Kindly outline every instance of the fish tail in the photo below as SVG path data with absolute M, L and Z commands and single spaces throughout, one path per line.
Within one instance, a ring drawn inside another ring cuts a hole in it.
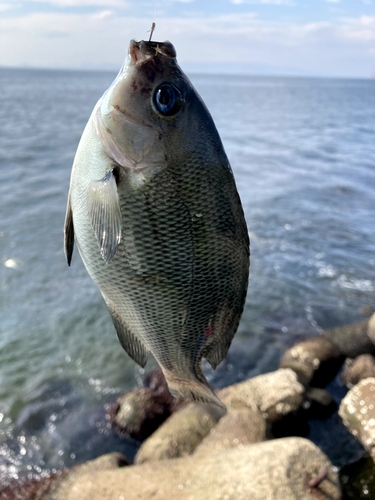
M 164 368 L 163 371 L 171 394 L 175 397 L 181 397 L 184 399 L 212 404 L 221 408 L 226 408 L 225 406 L 214 392 L 202 375 L 204 381 L 195 376 L 192 373 L 190 378 L 181 378 L 176 374 Z

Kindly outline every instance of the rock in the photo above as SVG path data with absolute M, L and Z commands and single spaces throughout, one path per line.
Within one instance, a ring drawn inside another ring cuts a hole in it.
M 293 346 L 286 351 L 282 357 L 280 364 L 280 368 L 289 368 L 295 371 L 298 377 L 299 382 L 305 386 L 324 387 L 335 377 L 343 363 L 344 359 L 339 350 L 334 344 L 322 336 L 316 336 L 303 341 Z
M 305 393 L 303 402 L 300 409 L 289 413 L 279 420 L 272 423 L 269 429 L 269 434 L 274 438 L 282 438 L 292 436 L 307 436 L 310 430 L 309 419 L 325 419 L 331 416 L 337 409 L 337 404 L 326 390 L 318 388 L 308 388 Z
M 100 472 L 114 470 L 125 467 L 125 466 L 130 464 L 123 455 L 119 453 L 106 454 L 95 459 L 74 467 L 68 470 L 66 475 L 65 475 L 54 483 L 46 496 L 43 496 L 41 500 L 65 500 L 64 494 L 63 492 L 70 489 L 71 485 L 80 480 L 81 477 L 85 477 L 88 475 L 91 477 L 96 477 Z
M 52 474 L 48 477 L 32 480 L 19 485 L 9 486 L 4 489 L 0 489 L 0 500 L 43 500 L 47 495 L 56 481 L 64 475 L 67 475 L 67 471 L 59 471 L 59 472 Z
M 179 457 L 191 454 L 202 440 L 225 413 L 225 409 L 204 403 L 190 403 L 175 413 L 161 426 L 155 431 L 153 435 L 142 444 L 135 458 L 135 463 L 141 463 Z
M 65 489 L 57 500 L 144 500 L 148 499 L 157 500 L 175 499 L 182 500 L 303 500 L 337 500 L 341 498 L 340 487 L 337 475 L 327 457 L 310 441 L 300 438 L 286 438 L 228 450 L 214 455 L 204 456 L 193 456 L 132 466 L 119 470 L 110 470 L 82 476 Z
M 130 464 L 125 457 L 119 453 L 111 453 L 100 457 L 96 459 L 63 471 L 60 471 L 46 478 L 38 480 L 33 480 L 15 487 L 9 487 L 4 490 L 0 491 L 0 500 L 66 500 L 65 492 L 70 490 L 72 485 L 80 481 L 81 476 L 95 477 L 97 473 L 120 468 Z
M 304 387 L 297 380 L 296 374 L 290 369 L 279 369 L 279 370 L 255 377 L 223 389 L 218 392 L 219 397 L 228 408 L 245 406 L 263 413 L 266 419 L 272 422 L 281 418 L 286 414 L 299 408 L 303 400 Z
M 125 393 L 119 397 L 115 404 L 111 408 L 109 414 L 110 420 L 112 424 L 121 436 L 128 436 L 139 441 L 143 441 L 148 437 L 181 405 L 181 401 L 173 397 L 169 391 L 165 378 L 161 370 L 155 370 L 146 376 L 144 381 L 145 387 L 141 387 Z
M 363 316 L 368 318 L 373 315 L 375 311 L 375 307 L 373 305 L 369 305 L 369 304 L 360 308 L 358 312 Z
M 261 413 L 246 407 L 241 408 L 231 408 L 210 431 L 210 432 L 198 446 L 194 453 L 194 456 L 201 456 L 218 453 L 226 449 L 233 448 L 242 447 L 246 445 L 264 441 L 266 434 L 266 423 Z
M 374 462 L 367 454 L 353 463 L 353 462 L 341 468 L 339 474 L 344 498 L 348 500 L 355 500 L 366 499 L 371 500 L 375 491 L 375 485 Z
M 342 401 L 339 410 L 339 414 L 345 425 L 371 455 L 375 461 L 375 378 L 368 378 L 361 381 L 351 389 Z
M 375 315 L 372 315 L 370 318 L 358 323 L 335 328 L 330 330 L 325 330 L 322 335 L 336 346 L 343 356 L 354 358 L 362 354 L 375 354 Z
M 367 333 L 370 339 L 374 345 L 375 347 L 375 313 L 369 318 L 368 322 Z
M 314 387 L 306 389 L 305 398 L 302 407 L 307 413 L 307 418 L 321 419 L 325 419 L 332 415 L 337 409 L 337 405 L 330 394 L 326 390 L 319 388 Z
M 375 377 L 375 359 L 372 355 L 368 354 L 364 354 L 359 356 L 349 364 L 345 370 L 342 375 L 342 380 L 348 387 L 352 387 L 357 384 L 360 380 L 371 377 Z

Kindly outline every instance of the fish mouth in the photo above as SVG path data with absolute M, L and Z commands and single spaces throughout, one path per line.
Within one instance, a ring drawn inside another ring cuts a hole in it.
M 164 56 L 172 58 L 176 58 L 176 51 L 172 43 L 168 41 L 161 42 L 147 41 L 143 40 L 139 41 L 132 39 L 130 42 L 129 50 L 129 54 L 130 58 L 129 65 L 135 65 L 146 61 L 157 56 L 158 54 L 162 54 Z
M 163 133 L 155 124 L 146 123 L 142 118 L 135 116 L 118 103 L 112 102 L 113 93 L 118 83 L 122 81 L 127 77 L 129 70 L 146 62 L 153 59 L 160 54 L 165 57 L 176 58 L 176 52 L 174 46 L 169 42 L 139 41 L 132 39 L 129 45 L 128 55 L 117 77 L 98 103 L 93 112 L 93 121 L 96 132 L 108 156 L 117 164 L 128 170 L 141 171 L 150 169 L 150 160 L 146 164 L 146 158 L 155 142 L 155 138 Z M 119 140 L 119 134 L 114 133 L 113 126 L 118 127 L 118 130 L 127 128 L 132 131 L 138 131 L 130 134 L 135 140 L 129 140 L 124 133 L 124 141 Z M 153 170 L 159 157 L 155 157 L 151 165 Z M 127 153 L 130 149 L 132 153 Z

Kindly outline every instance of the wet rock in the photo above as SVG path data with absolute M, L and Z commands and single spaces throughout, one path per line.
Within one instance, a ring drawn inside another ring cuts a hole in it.
M 361 381 L 351 389 L 342 401 L 339 410 L 339 414 L 345 425 L 371 455 L 375 460 L 375 378 L 368 378 Z
M 373 305 L 369 305 L 364 306 L 359 309 L 359 312 L 362 316 L 370 318 L 368 317 L 372 316 L 375 312 L 375 308 Z
M 341 498 L 340 487 L 337 475 L 327 457 L 310 441 L 300 438 L 286 438 L 228 450 L 217 454 L 199 457 L 194 456 L 133 466 L 120 470 L 110 470 L 82 476 L 69 486 L 57 500 L 98 500 L 106 499 L 143 500 L 147 499 L 160 500 L 170 499 L 187 500 L 235 500 L 337 500 Z
M 32 480 L 19 485 L 9 486 L 4 489 L 0 489 L 0 500 L 43 500 L 47 495 L 53 485 L 57 480 L 57 479 L 68 473 L 65 471 L 53 474 L 45 478 Z
M 308 388 L 305 394 L 305 398 L 302 407 L 307 413 L 307 418 L 321 419 L 325 419 L 332 415 L 337 409 L 337 405 L 330 394 L 326 390 L 319 388 L 312 387 L 314 388 Z
M 345 466 L 340 469 L 340 480 L 342 487 L 345 500 L 355 500 L 366 499 L 371 500 L 375 491 L 375 473 L 373 460 L 368 456 L 364 456 L 355 462 Z
M 233 448 L 242 447 L 246 445 L 264 441 L 266 434 L 266 423 L 261 413 L 246 407 L 241 408 L 231 408 L 219 421 L 211 430 L 209 433 L 198 446 L 194 453 L 194 456 L 201 456 L 218 453 L 226 449 Z
M 336 346 L 343 356 L 354 358 L 362 354 L 375 354 L 375 315 L 372 315 L 370 318 L 358 323 L 335 328 L 330 330 L 326 330 L 322 335 Z
M 369 318 L 368 322 L 367 333 L 369 337 L 374 345 L 375 347 L 375 313 Z
M 4 490 L 0 490 L 0 500 L 66 500 L 65 492 L 68 491 L 75 482 L 79 481 L 82 476 L 88 475 L 93 476 L 102 471 L 117 469 L 129 464 L 126 458 L 119 453 L 111 453 L 72 468 L 52 474 L 48 477 L 37 480 L 33 480 L 14 487 L 8 487 Z
M 139 441 L 143 441 L 153 433 L 182 403 L 171 395 L 164 376 L 161 370 L 155 370 L 145 377 L 144 383 L 145 387 L 141 387 L 125 393 L 119 397 L 115 404 L 111 408 L 109 414 L 111 423 L 116 429 L 121 436 L 128 436 Z
M 342 380 L 347 387 L 352 387 L 357 384 L 360 380 L 371 377 L 375 377 L 375 359 L 372 355 L 368 354 L 364 354 L 359 356 L 349 364 L 345 370 L 342 375 Z
M 337 405 L 331 396 L 326 390 L 318 388 L 308 388 L 304 396 L 304 400 L 301 406 L 298 410 L 289 413 L 279 420 L 273 422 L 269 429 L 269 437 L 277 438 L 281 438 L 293 436 L 298 436 L 303 437 L 308 435 L 310 431 L 309 419 L 325 419 L 331 416 L 337 409 Z
M 218 396 L 228 408 L 245 406 L 261 412 L 268 421 L 275 421 L 281 418 L 286 414 L 299 408 L 303 400 L 304 387 L 298 382 L 295 372 L 290 369 L 280 369 L 273 372 L 258 376 L 225 388 L 218 392 Z
M 119 469 L 129 465 L 129 463 L 125 457 L 119 453 L 113 453 L 101 456 L 96 459 L 74 467 L 66 471 L 66 473 L 61 478 L 56 480 L 46 495 L 43 496 L 41 500 L 66 500 L 65 491 L 70 489 L 73 484 L 80 481 L 81 478 L 89 475 L 89 477 L 94 477 L 101 472 Z
M 339 350 L 334 344 L 322 336 L 318 336 L 310 338 L 295 345 L 288 349 L 284 354 L 280 362 L 280 368 L 289 368 L 296 372 L 299 382 L 305 386 L 324 387 L 335 377 L 343 363 L 344 359 Z
M 225 413 L 222 408 L 204 403 L 190 403 L 175 413 L 146 440 L 141 446 L 135 458 L 135 463 L 140 464 L 145 462 L 154 461 L 179 457 L 191 454 L 202 440 Z

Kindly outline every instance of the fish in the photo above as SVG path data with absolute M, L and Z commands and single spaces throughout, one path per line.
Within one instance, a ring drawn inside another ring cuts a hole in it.
M 127 57 L 117 77 L 95 106 L 84 130 L 73 161 L 64 230 L 64 248 L 67 261 L 70 266 L 75 243 L 90 277 L 97 285 L 108 308 L 121 345 L 131 358 L 143 368 L 151 352 L 164 373 L 170 391 L 175 397 L 224 406 L 204 376 L 201 365 L 204 357 L 214 369 L 225 358 L 243 312 L 247 292 L 250 260 L 249 238 L 243 210 L 231 167 L 212 117 L 198 93 L 177 63 L 176 50 L 171 42 L 137 41 L 133 39 L 129 45 Z

